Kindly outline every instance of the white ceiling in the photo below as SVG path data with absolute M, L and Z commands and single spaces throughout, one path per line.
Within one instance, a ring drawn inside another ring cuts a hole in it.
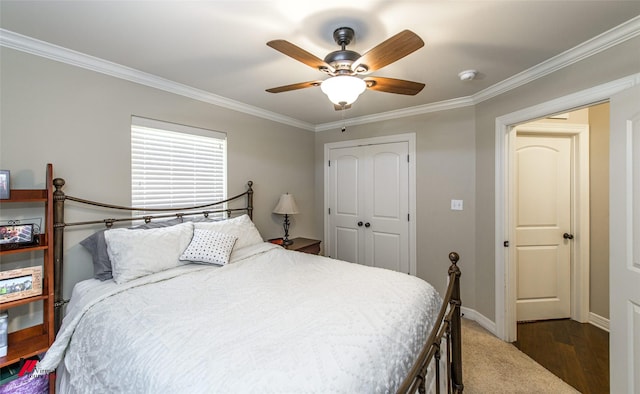
M 332 37 L 333 29 L 342 26 L 352 27 L 356 33 L 355 42 L 347 48 L 362 53 L 404 29 L 411 29 L 427 43 L 424 47 L 402 59 L 371 74 L 426 83 L 426 87 L 417 96 L 405 96 L 367 90 L 345 114 L 347 120 L 473 96 L 640 15 L 640 1 L 522 1 L 459 1 L 455 0 L 425 1 L 326 1 L 309 3 L 305 1 L 89 1 L 16 1 L 0 0 L 0 25 L 5 36 L 13 32 L 96 57 L 196 89 L 250 111 L 271 114 L 314 128 L 342 120 L 342 113 L 335 109 L 318 87 L 276 94 L 264 92 L 267 88 L 325 78 L 323 74 L 268 47 L 265 42 L 275 39 L 285 39 L 321 58 L 338 48 Z M 458 72 L 476 68 L 480 73 L 476 80 L 463 82 L 458 79 Z

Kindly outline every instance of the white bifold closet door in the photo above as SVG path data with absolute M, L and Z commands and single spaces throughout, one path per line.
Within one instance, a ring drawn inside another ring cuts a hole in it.
M 329 160 L 329 234 L 330 238 L 328 256 L 351 262 L 409 273 L 409 147 L 407 142 L 388 143 L 330 149 Z

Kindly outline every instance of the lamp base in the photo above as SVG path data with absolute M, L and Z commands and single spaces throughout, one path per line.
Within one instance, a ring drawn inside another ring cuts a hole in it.
M 290 223 L 288 214 L 285 214 L 284 217 L 283 230 L 284 228 L 283 246 L 287 246 L 292 244 L 293 242 L 294 241 L 289 240 L 289 229 Z

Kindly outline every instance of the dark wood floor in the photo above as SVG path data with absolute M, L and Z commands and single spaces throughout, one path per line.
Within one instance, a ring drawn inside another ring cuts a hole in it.
M 519 323 L 517 329 L 517 340 L 514 345 L 544 367 L 584 394 L 594 394 L 609 393 L 609 333 L 587 323 L 581 323 L 568 319 L 523 323 Z

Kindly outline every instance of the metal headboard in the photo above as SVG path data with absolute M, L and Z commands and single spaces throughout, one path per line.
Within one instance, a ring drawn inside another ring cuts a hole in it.
M 171 218 L 181 219 L 184 217 L 200 215 L 208 218 L 210 214 L 225 213 L 227 217 L 231 217 L 234 213 L 242 212 L 247 214 L 251 219 L 253 212 L 253 181 L 247 181 L 247 191 L 230 198 L 220 201 L 202 205 L 176 208 L 146 208 L 121 206 L 88 200 L 66 195 L 62 190 L 66 180 L 58 177 L 52 181 L 55 188 L 53 195 L 54 204 L 53 221 L 54 232 L 53 236 L 54 244 L 54 290 L 55 294 L 54 313 L 54 325 L 56 334 L 62 322 L 62 306 L 69 301 L 64 299 L 62 293 L 63 251 L 64 231 L 65 227 L 99 224 L 103 224 L 110 229 L 114 223 L 123 222 L 130 222 L 142 220 L 147 224 L 154 219 Z M 133 211 L 156 212 L 158 214 L 105 219 L 66 223 L 64 216 L 65 201 L 71 201 L 81 204 L 121 211 Z M 219 208 L 221 205 L 238 200 L 246 196 L 246 205 L 239 208 Z

